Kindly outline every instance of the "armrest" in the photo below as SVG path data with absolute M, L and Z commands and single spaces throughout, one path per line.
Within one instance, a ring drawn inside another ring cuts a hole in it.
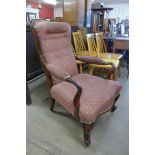
M 104 65 L 109 65 L 112 67 L 105 70 L 109 71 L 106 73 L 108 73 L 107 76 L 108 79 L 111 79 L 111 76 L 114 74 L 115 68 L 114 64 L 110 62 L 104 62 L 104 60 L 100 58 L 98 58 L 94 56 L 75 56 L 75 59 L 78 60 L 85 62 L 89 64 L 95 64 L 102 65 L 106 66 Z
M 94 56 L 75 56 L 76 60 L 83 61 L 87 63 L 92 63 L 90 64 L 95 63 L 96 64 L 97 63 L 101 63 L 105 62 L 101 59 Z
M 73 84 L 77 89 L 77 91 L 75 95 L 73 100 L 74 108 L 74 114 L 77 119 L 79 119 L 79 113 L 80 103 L 80 99 L 82 92 L 82 87 L 75 81 L 71 79 L 71 77 L 68 72 L 67 72 L 58 66 L 53 64 L 49 64 L 47 65 L 46 66 L 47 70 L 52 74 L 58 78 L 69 83 Z
M 98 58 L 94 56 L 78 56 L 80 57 L 76 56 L 75 55 L 75 59 L 78 60 L 83 61 L 89 64 L 93 64 L 104 65 L 111 65 L 112 67 L 110 70 L 114 71 L 115 67 L 113 63 L 109 62 L 104 62 L 104 60 L 100 58 Z
M 60 67 L 56 65 L 52 64 L 47 64 L 46 67 L 49 72 L 61 80 L 63 80 L 63 81 L 67 79 L 67 78 L 71 78 L 70 74 Z
M 80 103 L 80 99 L 82 92 L 82 87 L 75 81 L 70 78 L 66 78 L 68 79 L 64 80 L 72 84 L 77 88 L 77 92 L 74 97 L 73 101 L 74 105 L 74 113 L 75 117 L 79 120 L 80 119 L 79 115 Z

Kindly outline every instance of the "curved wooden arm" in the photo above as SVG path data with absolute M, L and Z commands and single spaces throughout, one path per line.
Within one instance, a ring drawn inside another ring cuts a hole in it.
M 80 99 L 82 92 L 82 87 L 75 81 L 70 78 L 66 78 L 68 79 L 65 79 L 65 81 L 70 83 L 74 85 L 77 89 L 77 93 L 75 95 L 73 100 L 74 108 L 74 113 L 75 117 L 79 120 L 80 119 L 79 115 L 80 103 Z

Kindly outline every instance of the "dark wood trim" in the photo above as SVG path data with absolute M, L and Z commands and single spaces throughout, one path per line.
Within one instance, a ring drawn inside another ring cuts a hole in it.
M 32 104 L 31 98 L 28 85 L 27 80 L 26 83 L 26 104 L 28 105 Z
M 74 115 L 79 121 L 80 119 L 79 115 L 80 103 L 80 99 L 82 92 L 82 87 L 75 81 L 70 78 L 69 78 L 64 81 L 66 81 L 73 84 L 75 87 L 76 85 L 77 91 L 76 95 L 75 95 L 73 100 L 74 108 Z
M 113 8 L 99 7 L 101 8 L 93 8 L 90 10 L 97 11 L 101 11 L 101 12 L 109 10 L 113 10 Z
M 119 99 L 120 95 L 120 93 L 115 99 L 113 105 L 111 109 L 111 112 L 114 112 L 117 108 L 117 106 L 115 104 L 118 99 Z
M 84 27 L 87 27 L 87 12 L 88 4 L 88 0 L 85 0 L 85 4 L 84 13 Z
M 90 135 L 94 125 L 94 123 L 89 124 L 83 123 L 83 127 L 84 139 L 84 143 L 88 146 L 91 144 Z
M 51 98 L 51 105 L 50 110 L 53 111 L 54 111 L 55 99 L 51 97 L 50 100 Z

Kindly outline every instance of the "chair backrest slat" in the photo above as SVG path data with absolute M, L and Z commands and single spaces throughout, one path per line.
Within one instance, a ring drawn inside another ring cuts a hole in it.
M 97 54 L 97 48 L 96 43 L 94 38 L 94 34 L 93 33 L 91 34 L 87 34 L 87 40 L 89 55 L 92 56 L 97 56 L 98 52 Z
M 72 32 L 73 36 L 74 44 L 76 52 L 76 54 L 81 54 L 82 56 L 82 52 L 86 51 L 86 48 L 83 40 L 82 35 L 80 31 L 76 32 Z
M 104 33 L 102 32 L 98 32 L 97 34 L 96 32 L 96 36 L 97 50 L 98 54 L 103 53 L 107 53 L 107 51 L 104 39 Z

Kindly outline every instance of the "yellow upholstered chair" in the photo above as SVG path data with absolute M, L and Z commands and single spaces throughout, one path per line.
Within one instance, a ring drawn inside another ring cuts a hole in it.
M 103 32 L 99 32 L 94 35 L 96 35 L 96 39 L 97 51 L 97 56 L 103 58 L 110 58 L 119 60 L 119 59 L 123 57 L 123 55 L 121 54 L 112 53 L 108 53 L 107 50 L 104 39 L 104 35 Z
M 92 34 L 87 34 L 87 41 L 89 54 L 90 56 L 94 56 L 98 57 L 97 47 L 96 44 L 93 32 Z M 110 62 L 114 64 L 116 69 L 115 68 L 115 72 L 112 79 L 117 79 L 117 76 L 116 76 L 119 66 L 119 60 L 113 58 L 103 57 L 101 58 L 103 58 L 105 62 Z M 103 66 L 96 64 L 90 64 L 89 67 L 89 71 L 92 76 L 93 72 L 93 69 L 95 68 L 99 68 L 108 69 L 112 67 L 109 65 L 110 66 L 106 65 L 107 66 L 101 65 Z

